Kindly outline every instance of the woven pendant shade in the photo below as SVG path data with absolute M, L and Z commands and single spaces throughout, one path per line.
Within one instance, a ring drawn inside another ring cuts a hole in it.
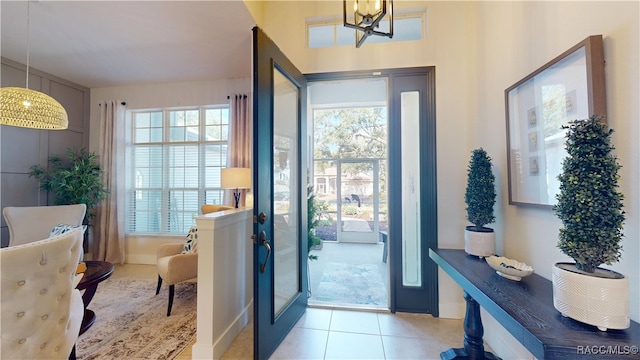
M 57 130 L 67 129 L 68 125 L 68 116 L 66 111 L 61 104 L 51 97 L 43 93 L 26 88 L 12 87 L 4 87 L 0 89 L 0 124 L 21 127 L 40 129 Z

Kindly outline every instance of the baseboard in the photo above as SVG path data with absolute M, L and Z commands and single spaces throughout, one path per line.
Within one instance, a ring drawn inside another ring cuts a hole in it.
M 192 348 L 192 359 L 220 359 L 224 353 L 229 347 L 241 331 L 249 322 L 253 314 L 253 298 L 249 303 L 230 325 L 225 330 L 218 338 L 213 346 L 199 343 L 195 343 Z
M 512 359 L 533 360 L 536 358 L 516 339 L 494 318 L 481 307 L 481 315 L 484 331 L 483 341 L 488 344 L 495 355 L 503 359 Z
M 439 317 L 441 318 L 456 319 L 460 319 L 464 318 L 466 309 L 466 302 L 454 303 L 447 303 L 439 302 Z
M 126 255 L 125 263 L 130 264 L 137 264 L 156 265 L 157 261 L 157 256 L 155 255 L 133 255 L 127 254 L 129 255 Z

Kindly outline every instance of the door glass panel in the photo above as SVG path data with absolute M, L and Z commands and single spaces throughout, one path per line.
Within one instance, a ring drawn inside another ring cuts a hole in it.
M 419 92 L 415 91 L 401 92 L 401 135 L 403 140 L 401 149 L 402 165 L 402 235 L 402 242 L 403 286 L 412 287 L 418 287 L 422 286 L 421 272 L 421 252 L 420 209 L 420 155 L 419 148 L 420 143 L 419 134 Z
M 298 139 L 298 88 L 285 77 L 279 70 L 274 69 L 274 112 L 273 116 L 274 136 L 273 162 L 274 166 L 272 183 L 274 187 L 273 191 L 274 251 L 274 314 L 276 318 L 300 291 L 299 270 L 299 215 L 300 183 L 298 177 L 299 156 L 297 143 Z

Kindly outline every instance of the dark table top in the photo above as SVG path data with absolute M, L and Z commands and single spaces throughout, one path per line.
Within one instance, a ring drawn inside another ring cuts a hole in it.
M 87 267 L 87 268 L 82 279 L 78 285 L 76 289 L 82 290 L 101 282 L 108 278 L 112 273 L 114 269 L 114 265 L 111 263 L 103 261 L 84 261 Z
M 591 357 L 602 359 L 640 359 L 637 349 L 640 344 L 640 325 L 632 320 L 630 328 L 623 330 L 610 330 L 603 332 L 592 326 L 562 316 L 554 307 L 552 282 L 535 273 L 518 281 L 509 280 L 500 276 L 482 259 L 468 255 L 463 250 L 445 249 L 430 250 L 430 257 L 535 356 L 540 359 L 582 359 Z M 595 346 L 612 347 L 617 354 L 588 354 Z

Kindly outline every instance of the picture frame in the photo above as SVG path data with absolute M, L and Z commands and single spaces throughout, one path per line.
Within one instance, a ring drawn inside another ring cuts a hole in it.
M 559 182 L 557 178 L 562 169 L 562 160 L 566 157 L 565 142 L 565 131 L 562 127 L 572 120 L 588 118 L 593 115 L 601 115 L 606 119 L 606 105 L 603 40 L 602 35 L 592 35 L 572 47 L 505 90 L 505 102 L 507 147 L 509 204 L 552 208 L 556 201 L 556 195 L 559 191 Z

